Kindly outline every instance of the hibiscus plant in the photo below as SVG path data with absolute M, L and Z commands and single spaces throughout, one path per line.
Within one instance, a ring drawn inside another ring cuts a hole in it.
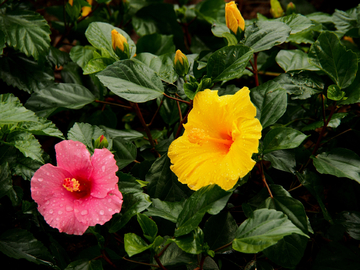
M 360 5 L 329 11 L 316 10 L 308 1 L 271 0 L 260 3 L 262 14 L 249 12 L 249 1 L 201 0 L 197 1 L 127 0 L 68 0 L 34 1 L 0 0 L 0 249 L 1 267 L 20 269 L 37 264 L 37 269 L 95 270 L 108 269 L 233 269 L 360 269 L 360 263 L 360 110 L 360 47 Z

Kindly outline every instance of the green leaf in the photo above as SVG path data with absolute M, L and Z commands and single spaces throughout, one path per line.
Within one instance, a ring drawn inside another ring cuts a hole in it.
M 199 254 L 203 252 L 204 250 L 204 236 L 203 232 L 199 227 L 195 227 L 195 229 L 190 233 L 189 234 L 178 237 L 175 238 L 177 239 L 169 239 L 168 242 L 175 242 L 178 246 L 179 248 L 188 253 L 193 254 Z
M 81 142 L 86 145 L 89 150 L 94 151 L 94 143 L 96 139 L 103 135 L 107 138 L 108 142 L 109 142 L 108 149 L 111 149 L 112 145 L 112 141 L 106 133 L 106 132 L 97 126 L 94 126 L 87 123 L 78 123 L 76 122 L 73 126 L 68 132 L 68 139 L 70 140 L 77 141 Z
M 9 94 L 4 94 L 0 95 L 0 125 L 15 124 L 21 122 L 36 122 L 38 121 L 38 117 L 32 111 L 28 110 L 24 107 L 22 105 L 17 97 L 16 98 L 13 94 L 7 93 Z
M 360 73 L 358 72 L 355 79 L 354 80 L 350 86 L 343 90 L 347 93 L 346 94 L 347 99 L 343 99 L 336 104 L 341 105 L 348 105 L 358 103 L 360 102 Z M 358 65 L 358 69 L 359 71 L 359 67 Z
M 152 245 L 148 245 L 141 237 L 133 233 L 126 233 L 124 237 L 124 242 L 125 250 L 127 253 L 129 257 L 141 253 L 146 250 L 152 247 Z
M 164 98 L 163 101 L 162 105 L 160 108 L 159 113 L 166 124 L 171 125 L 172 125 L 179 121 L 180 117 L 179 115 L 178 104 L 175 100 Z M 181 102 L 180 106 L 182 113 L 186 113 L 185 112 L 187 105 Z
M 331 22 L 333 22 L 334 23 L 336 28 L 339 35 L 343 35 L 347 33 L 352 29 L 354 28 L 358 28 L 358 17 L 357 19 L 358 14 L 357 7 L 352 8 L 346 11 L 338 10 L 336 9 L 331 18 Z
M 136 159 L 137 153 L 137 149 L 135 145 L 131 142 L 123 139 L 119 137 L 117 137 L 113 139 L 113 151 L 115 151 L 114 155 L 116 160 L 116 163 L 119 169 L 120 170 L 125 167 Z
M 24 156 L 40 162 L 41 162 L 43 165 L 44 161 L 42 157 L 42 151 L 41 146 L 36 138 L 31 134 L 26 132 L 16 131 L 11 133 L 7 136 L 7 140 L 5 144 L 12 145 L 18 149 Z
M 342 100 L 345 96 L 345 92 L 340 90 L 338 86 L 333 84 L 334 85 L 330 85 L 327 90 L 327 98 L 331 100 L 338 101 Z
M 356 211 L 345 211 L 340 214 L 341 216 L 340 223 L 345 227 L 346 231 L 353 239 L 360 240 L 360 212 Z
M 111 224 L 109 231 L 111 233 L 117 232 L 119 230 L 126 225 L 131 218 L 141 212 L 148 208 L 151 204 L 150 196 L 144 193 L 129 193 L 127 194 L 123 194 L 123 200 L 124 202 L 120 213 L 115 215 L 112 219 Z
M 330 174 L 339 177 L 345 177 L 356 181 L 360 184 L 360 159 L 358 155 L 354 152 L 348 149 L 340 148 L 336 148 L 328 152 L 321 153 L 314 157 L 312 157 L 314 165 L 318 172 L 322 174 Z
M 31 262 L 38 264 L 43 264 L 52 267 L 54 267 L 52 256 L 44 245 L 39 241 L 29 232 L 25 230 L 17 228 L 5 231 L 0 237 L 0 251 L 10 257 L 17 259 L 25 259 Z
M 121 29 L 113 26 L 111 24 L 100 22 L 93 22 L 89 24 L 89 25 L 85 33 L 85 35 L 91 45 L 100 50 L 106 50 L 113 59 L 119 59 L 112 47 L 111 32 L 114 28 L 118 32 L 125 37 L 129 45 L 130 55 L 131 57 L 135 54 L 136 50 L 136 46 L 135 44 L 127 33 Z
M 263 151 L 264 154 L 277 150 L 290 149 L 298 147 L 307 137 L 306 135 L 299 131 L 288 127 L 276 127 L 278 128 L 271 129 L 265 136 L 263 143 L 264 150 Z
M 225 206 L 232 193 L 232 192 L 225 191 L 218 186 L 214 184 L 203 187 L 191 195 L 185 202 L 183 209 L 179 215 L 177 223 L 177 227 L 175 231 L 175 237 L 178 237 L 187 234 L 196 228 L 202 220 L 203 216 L 207 213 L 214 215 L 218 214 Z
M 0 12 L 0 24 L 2 31 L 4 31 L 6 38 L 6 43 L 10 46 L 24 53 L 28 56 L 33 56 L 35 60 L 45 56 L 50 46 L 50 35 L 51 33 L 49 25 L 45 19 L 39 14 L 32 11 L 19 10 L 15 10 L 4 13 L 5 12 Z
M 313 71 L 317 71 L 320 69 L 309 63 L 307 54 L 300 50 L 281 50 L 277 55 L 275 60 L 278 64 L 285 72 L 296 71 L 308 70 Z
M 196 14 L 201 18 L 207 21 L 208 23 L 212 24 L 215 22 L 220 22 L 225 23 L 225 5 L 224 1 L 220 0 L 206 0 L 198 3 L 195 7 Z
M 191 191 L 187 186 L 179 182 L 176 176 L 170 169 L 170 160 L 166 154 L 164 154 L 154 162 L 145 177 L 145 179 L 149 184 L 147 189 L 149 195 L 153 198 L 157 198 L 164 201 L 179 201 L 183 199 L 188 197 Z
M 137 220 L 141 227 L 145 238 L 151 242 L 153 242 L 154 241 L 156 236 L 157 236 L 158 230 L 156 223 L 147 216 L 143 214 L 139 213 L 137 215 Z
M 4 196 L 13 188 L 11 174 L 9 166 L 7 162 L 4 164 L 0 164 L 0 198 Z
M 271 209 L 258 209 L 253 212 L 253 216 L 244 221 L 237 230 L 235 239 L 234 239 L 232 247 L 237 251 L 244 253 L 257 253 L 275 244 L 287 235 L 294 233 L 309 237 L 305 234 L 290 221 L 286 215 L 279 211 Z
M 153 200 L 152 198 L 152 205 L 146 210 L 148 211 L 144 213 L 148 216 L 157 216 L 165 219 L 170 221 L 174 223 L 176 223 L 179 215 L 181 212 L 183 208 L 184 202 L 172 202 L 162 201 L 158 199 L 154 198 Z
M 173 67 L 174 65 L 173 61 L 174 57 L 174 53 L 170 53 L 158 56 L 155 55 L 150 53 L 141 53 L 136 56 L 135 60 L 138 60 L 143 63 L 150 68 L 157 74 L 160 79 L 171 84 L 175 82 L 178 78 L 178 76 Z
M 328 127 L 335 128 L 337 128 L 341 123 L 341 119 L 347 116 L 347 113 L 334 113 L 332 117 L 329 123 L 328 122 Z M 320 128 L 324 126 L 324 122 L 322 121 L 317 121 L 315 122 L 310 124 L 306 126 L 301 129 L 303 131 L 316 130 L 314 129 Z
M 282 22 L 288 25 L 291 29 L 290 35 L 291 34 L 295 34 L 299 32 L 303 31 L 313 26 L 314 25 L 309 18 L 306 17 L 300 14 L 290 14 L 292 15 L 285 16 L 278 19 L 277 20 Z
M 46 87 L 52 84 L 54 79 L 53 71 L 47 64 L 39 63 L 21 54 L 11 54 L 6 57 L 0 58 L 0 78 L 7 83 L 6 84 L 20 89 L 30 93 L 37 91 Z
M 34 174 L 43 164 L 30 158 L 23 157 L 19 157 L 16 159 L 16 163 L 15 163 L 13 168 L 12 168 L 15 174 L 21 176 L 26 180 L 28 180 L 30 181 Z
M 287 105 L 287 97 L 285 89 L 282 88 L 281 85 L 273 81 L 269 81 L 259 86 L 254 88 L 250 92 L 250 96 L 251 100 L 257 109 L 257 117 L 260 121 L 263 129 L 273 124 L 285 113 Z
M 340 89 L 345 88 L 351 84 L 355 77 L 358 69 L 357 55 L 353 51 L 348 50 L 341 44 L 339 39 L 334 33 L 328 32 L 321 33 L 316 42 L 312 44 L 308 55 L 311 63 L 319 68 L 327 74 L 337 85 Z
M 155 34 L 146 35 L 142 37 L 138 40 L 136 45 L 137 57 L 138 57 L 140 53 L 148 52 L 154 55 L 158 55 L 158 56 L 169 53 L 175 53 L 175 46 L 173 42 L 173 35 L 162 35 L 157 33 L 153 33 Z
M 104 85 L 117 95 L 129 101 L 139 103 L 148 101 L 160 97 L 164 92 L 163 85 L 159 76 L 151 69 L 139 61 L 133 60 L 125 60 L 121 61 L 118 61 L 108 67 L 96 75 Z
M 79 45 L 73 47 L 70 52 L 70 56 L 71 60 L 77 64 L 82 68 L 84 68 L 89 61 L 94 58 L 94 53 L 96 50 L 96 49 L 90 46 L 79 46 Z
M 76 84 L 64 83 L 60 83 L 47 88 L 33 94 L 28 100 L 25 105 L 28 108 L 36 112 L 40 116 L 46 118 L 53 112 L 58 108 L 64 107 L 70 109 L 79 109 L 95 100 L 94 96 L 88 89 L 81 85 Z
M 0 55 L 4 54 L 3 53 L 3 49 L 5 48 L 5 34 L 4 32 L 0 30 Z
M 292 76 L 288 74 L 282 74 L 273 80 L 278 83 L 285 89 L 288 94 L 292 95 L 291 99 L 306 99 L 310 97 L 315 94 L 320 93 L 325 88 L 325 84 L 320 77 L 314 74 L 307 74 L 303 73 L 301 74 L 297 74 Z
M 214 250 L 223 246 L 231 242 L 235 238 L 235 234 L 238 227 L 236 221 L 232 216 L 230 212 L 224 211 L 216 215 L 209 218 L 206 222 L 203 230 L 205 237 L 205 242 L 209 245 L 210 249 Z M 225 248 L 218 251 L 220 254 L 232 248 L 230 246 L 227 248 Z
M 251 48 L 256 52 L 268 50 L 277 45 L 284 43 L 290 34 L 291 28 L 284 23 L 276 21 L 256 21 L 250 25 L 245 28 L 245 45 Z
M 276 168 L 276 169 L 280 170 L 294 174 L 295 173 L 295 169 L 296 163 L 295 154 L 291 152 L 288 150 L 277 150 L 264 155 L 263 159 L 271 162 L 272 167 Z
M 176 243 L 172 242 L 168 247 L 161 255 L 159 258 L 163 266 L 168 266 L 180 264 L 184 264 L 188 265 L 192 262 L 196 262 L 197 264 L 197 260 L 196 257 L 185 252 L 176 245 Z
M 83 68 L 83 74 L 86 75 L 95 73 L 99 72 L 103 70 L 108 66 L 114 63 L 115 62 L 114 59 L 110 58 L 100 57 L 101 58 L 96 58 L 92 59 L 89 61 L 87 63 Z
M 64 139 L 64 137 L 62 133 L 51 121 L 44 118 L 38 118 L 38 122 L 25 122 L 18 126 L 18 129 L 21 130 L 29 132 L 35 135 L 41 135 L 57 137 L 57 138 Z
M 252 49 L 246 46 L 240 44 L 233 46 L 228 46 L 220 49 L 213 53 L 209 59 L 207 65 L 207 76 L 211 76 L 211 77 L 214 82 L 219 81 L 225 82 L 236 78 L 240 78 L 254 52 Z
M 68 52 L 65 52 L 58 49 L 54 47 L 50 46 L 48 55 L 47 56 L 48 61 L 57 67 L 63 66 L 66 64 L 71 61 L 71 59 Z
M 114 129 L 107 127 L 103 126 L 99 126 L 104 130 L 105 130 L 107 134 L 109 134 L 112 138 L 119 137 L 120 137 L 125 140 L 135 140 L 141 138 L 145 137 L 144 136 L 143 134 L 135 130 L 120 130 Z
M 103 270 L 102 263 L 100 260 L 91 260 L 81 259 L 72 262 L 64 269 L 67 270 Z
M 133 193 L 138 193 L 143 191 L 141 186 L 139 182 L 137 182 L 136 178 L 129 174 L 126 174 L 120 171 L 116 171 L 118 172 L 116 173 L 119 178 L 118 187 L 122 194 Z

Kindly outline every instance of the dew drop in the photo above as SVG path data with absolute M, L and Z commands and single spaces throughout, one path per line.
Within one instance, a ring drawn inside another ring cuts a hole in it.
M 108 208 L 108 211 L 111 212 L 112 210 L 112 208 Z
M 85 215 L 89 212 L 87 210 L 83 210 L 82 212 L 81 210 L 81 215 Z
M 59 216 L 60 215 L 63 213 L 60 209 L 58 212 Z
M 43 181 L 43 178 L 38 178 L 38 181 L 41 182 Z
M 102 172 L 105 172 L 105 165 L 103 165 L 102 168 Z
M 69 212 L 73 210 L 74 209 L 70 206 L 66 206 L 66 211 L 70 211 Z
M 102 215 L 104 215 L 104 211 L 102 210 L 100 210 L 99 214 Z
M 112 202 L 111 201 L 111 199 L 108 199 L 108 203 Z
M 59 221 L 59 218 L 57 216 L 56 221 Z
M 50 214 L 53 214 L 53 210 L 51 208 L 49 211 Z
M 46 201 L 45 204 L 45 205 L 49 205 L 50 203 L 50 201 Z

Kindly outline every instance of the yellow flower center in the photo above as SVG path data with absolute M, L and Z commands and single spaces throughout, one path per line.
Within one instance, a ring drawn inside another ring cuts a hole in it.
M 71 192 L 77 191 L 76 192 L 80 191 L 80 184 L 75 178 L 69 179 L 71 178 L 68 178 L 64 179 L 63 183 L 63 187 L 67 190 Z
M 202 144 L 210 141 L 213 142 L 225 145 L 229 147 L 232 145 L 233 141 L 230 136 L 229 139 L 224 139 L 214 138 L 207 135 L 204 130 L 196 128 L 192 128 L 188 133 L 188 139 L 191 143 L 195 143 L 199 145 L 203 145 Z

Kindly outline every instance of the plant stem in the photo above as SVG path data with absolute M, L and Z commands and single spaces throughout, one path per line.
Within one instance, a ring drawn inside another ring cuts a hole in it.
M 271 198 L 273 198 L 272 192 L 271 191 L 267 183 L 265 176 L 263 166 L 263 164 L 260 160 L 260 165 L 258 165 L 259 169 L 260 169 L 261 177 L 261 178 L 265 185 Z
M 229 243 L 224 245 L 214 250 L 214 252 L 216 252 L 225 248 L 231 245 L 232 245 L 233 242 L 231 242 Z
M 165 270 L 167 270 L 162 264 L 158 256 L 156 255 L 155 254 L 154 258 L 158 265 L 160 269 Z
M 149 124 L 147 124 L 148 127 L 151 126 L 154 120 L 160 109 L 160 108 L 163 104 L 163 99 L 162 99 L 159 105 L 152 118 Z
M 254 75 L 255 81 L 256 86 L 259 86 L 258 74 L 257 65 L 257 59 L 258 53 L 255 53 L 254 56 L 254 62 L 253 64 L 250 59 L 250 62 L 250 63 L 252 67 L 252 71 Z
M 170 96 L 164 93 L 162 94 L 168 98 L 181 102 L 185 103 L 189 105 L 191 104 L 191 102 L 180 99 L 173 97 Z
M 104 101 L 99 100 L 95 100 L 95 102 L 109 105 L 122 107 L 123 108 L 130 109 L 133 107 L 129 106 L 123 105 L 115 103 Z
M 125 258 L 125 256 L 122 258 L 127 261 L 143 265 L 145 265 L 158 268 L 160 267 L 157 265 L 146 263 L 136 261 Z
M 203 256 L 205 255 L 202 255 L 201 260 L 199 266 L 200 270 L 203 270 L 203 266 L 206 258 L 207 256 L 208 255 Z

